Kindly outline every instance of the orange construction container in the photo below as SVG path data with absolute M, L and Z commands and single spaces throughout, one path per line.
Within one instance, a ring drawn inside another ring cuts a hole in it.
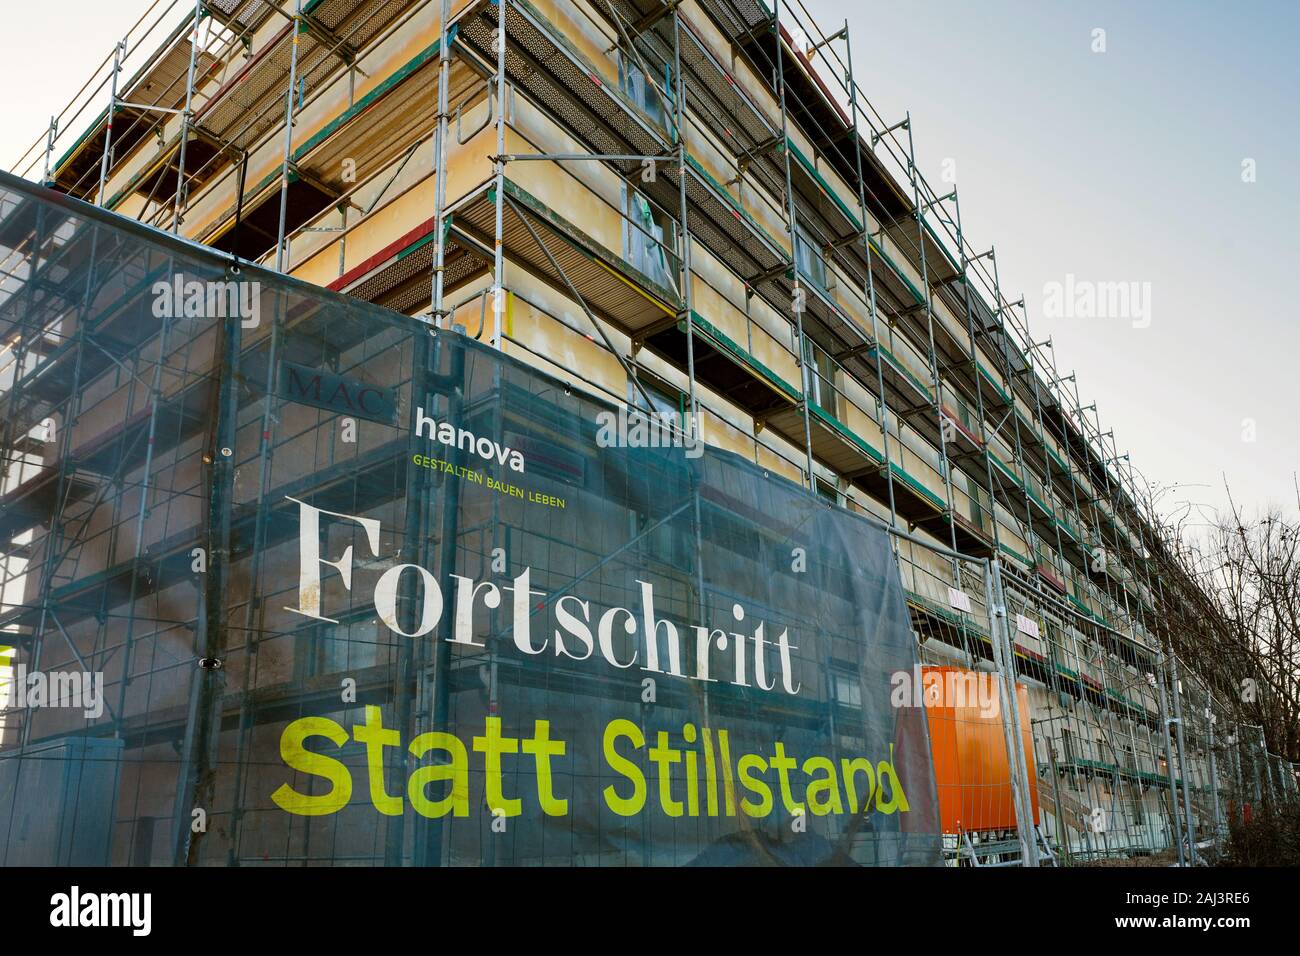
M 953 667 L 928 666 L 922 668 L 922 687 L 925 697 L 943 833 L 1014 829 L 1016 817 L 1011 789 L 1011 773 L 1003 727 L 996 675 Z M 1034 824 L 1040 821 L 1027 689 L 1018 683 L 1016 688 L 1024 749 L 1029 765 L 1029 782 Z

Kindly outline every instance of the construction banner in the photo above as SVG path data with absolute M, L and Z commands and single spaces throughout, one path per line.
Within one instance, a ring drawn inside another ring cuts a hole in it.
M 454 333 L 418 336 L 401 426 L 375 461 L 382 487 L 355 481 L 270 502 L 283 543 L 262 567 L 259 592 L 275 591 L 273 629 L 373 649 L 380 671 L 356 668 L 356 698 L 278 724 L 281 767 L 270 796 L 289 830 L 314 826 L 334 841 L 369 840 L 401 818 L 411 827 L 410 853 L 417 862 L 479 863 L 704 864 L 934 863 L 939 859 L 937 804 L 923 712 L 890 707 L 890 675 L 912 672 L 916 647 L 886 533 L 732 455 L 705 448 L 675 415 L 614 411 Z
M 882 529 L 732 454 L 715 450 L 678 412 L 621 410 L 465 336 L 248 266 L 6 179 L 5 222 L 60 236 L 59 295 L 13 296 L 0 305 L 0 327 L 34 341 L 54 326 L 68 339 L 12 397 L 15 468 L 0 525 L 24 550 L 5 564 L 10 600 L 0 617 L 9 654 L 0 683 L 0 865 L 938 864 L 941 854 L 939 814 L 924 711 L 891 706 L 891 677 L 919 666 L 896 563 Z

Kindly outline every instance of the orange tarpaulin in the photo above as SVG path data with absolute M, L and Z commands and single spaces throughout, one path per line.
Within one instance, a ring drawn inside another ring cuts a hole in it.
M 943 833 L 1012 829 L 1017 825 L 1010 783 L 1011 777 L 996 677 L 992 674 L 953 667 L 924 666 L 922 675 Z M 1030 765 L 1029 783 L 1034 822 L 1039 820 L 1038 801 L 1027 693 L 1025 686 L 1016 685 L 1024 750 Z

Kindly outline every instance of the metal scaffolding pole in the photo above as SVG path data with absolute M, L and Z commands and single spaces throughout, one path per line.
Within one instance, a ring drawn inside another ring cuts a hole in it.
M 1039 536 L 1033 525 L 1033 504 L 1029 488 L 1030 470 L 1025 458 L 1016 405 L 1015 382 L 1011 374 L 1010 351 L 1010 336 L 1002 313 L 1010 308 L 1010 304 L 1004 301 L 1000 288 L 1000 274 L 995 249 L 991 246 L 988 255 L 993 271 L 995 309 L 994 317 L 998 324 L 1002 346 L 1002 371 L 1003 385 L 1007 388 L 1008 402 L 1007 416 L 1012 421 L 1014 438 L 1014 462 L 1020 473 L 1022 498 L 1025 511 L 1025 541 L 1032 553 L 1025 556 L 1033 560 L 1035 568 L 1039 559 Z
M 193 866 L 200 863 L 202 842 L 207 830 L 191 826 L 192 810 L 213 807 L 219 762 L 217 753 L 222 723 L 221 709 L 226 680 L 224 671 L 228 634 L 228 595 L 232 562 L 232 514 L 234 508 L 240 365 L 243 342 L 242 321 L 237 315 L 221 323 L 220 339 L 221 357 L 217 374 L 215 407 L 211 431 L 209 486 L 206 531 L 207 571 L 203 581 L 195 631 L 196 668 L 193 672 L 184 758 L 179 783 L 175 864 Z
M 188 199 L 185 183 L 185 168 L 190 125 L 192 117 L 192 104 L 199 37 L 199 27 L 202 16 L 202 0 L 195 0 L 194 17 L 185 93 L 184 108 L 182 113 L 178 151 L 178 161 L 177 182 L 173 211 L 172 232 L 178 234 L 182 219 L 183 211 Z
M 155 361 L 154 375 L 149 387 L 150 402 L 145 459 L 140 481 L 139 511 L 136 523 L 136 538 L 132 561 L 133 572 L 145 553 L 146 520 L 149 510 L 150 473 L 153 467 L 158 417 L 163 397 L 164 382 L 162 372 L 167 359 L 167 346 L 174 316 L 164 316 L 159 334 L 159 351 Z M 124 643 L 122 676 L 118 705 L 119 725 L 116 732 L 121 733 L 120 721 L 125 718 L 126 692 L 131 680 L 132 655 L 135 637 L 135 609 L 139 574 L 132 573 L 128 603 L 129 612 Z M 173 260 L 173 271 L 180 266 Z
M 269 509 L 264 506 L 270 487 L 275 447 L 274 432 L 279 419 L 277 378 L 279 374 L 281 327 L 289 311 L 286 302 L 280 301 L 269 331 L 265 376 L 261 383 L 264 389 L 259 444 L 259 468 L 257 498 L 259 505 L 255 521 L 248 576 L 250 590 L 258 589 L 270 520 Z M 253 703 L 250 692 L 255 678 L 255 669 L 252 665 L 261 631 L 257 626 L 258 613 L 263 609 L 257 601 L 249 600 L 245 606 L 243 625 L 243 656 L 248 665 L 244 669 L 239 719 L 232 806 L 232 818 L 228 862 L 233 866 L 239 865 L 239 849 L 243 811 L 243 795 L 244 754 L 251 734 Z M 239 268 L 232 265 L 229 270 L 229 276 L 238 282 Z
M 1123 489 L 1117 478 L 1114 484 L 1118 488 L 1112 488 L 1112 478 L 1109 465 L 1120 460 L 1112 428 L 1105 434 L 1109 436 L 1110 452 L 1106 452 L 1106 442 L 1100 434 L 1103 458 L 1102 469 L 1105 479 L 1105 488 L 1106 500 L 1111 503 L 1114 513 L 1111 517 L 1111 522 L 1116 557 L 1121 553 L 1121 544 L 1130 544 L 1121 533 L 1119 524 L 1122 519 L 1122 510 L 1119 506 L 1122 502 Z M 1129 604 L 1128 590 L 1124 585 L 1124 581 L 1120 579 L 1113 582 L 1113 589 L 1118 591 L 1124 617 L 1130 624 L 1131 629 L 1132 614 Z
M 1021 843 L 1023 866 L 1038 867 L 1038 852 L 1035 834 L 1027 763 L 1023 745 L 1022 728 L 1016 682 L 1015 664 L 1008 631 L 1008 617 L 999 561 L 995 556 L 988 566 L 988 576 L 986 582 L 986 598 L 992 624 L 991 643 L 994 662 L 1002 677 L 1004 704 L 1002 720 L 1012 778 L 1011 782 L 1018 830 Z
M 783 55 L 783 44 L 780 22 L 781 0 L 774 0 L 771 28 L 775 35 L 776 56 L 774 81 L 777 86 L 781 117 L 781 148 L 783 160 L 784 182 L 788 227 L 790 237 L 793 280 L 793 309 L 796 321 L 797 360 L 801 376 L 801 401 L 805 443 L 807 483 L 810 490 L 816 493 L 816 477 L 811 441 L 810 411 L 809 406 L 811 390 L 810 372 L 808 368 L 809 354 L 803 323 L 805 294 L 802 288 L 798 262 L 799 235 L 790 166 L 790 149 Z
M 1160 725 L 1165 737 L 1165 769 L 1169 778 L 1169 810 L 1174 819 L 1174 837 L 1177 842 L 1179 867 L 1184 865 L 1183 841 L 1183 820 L 1178 811 L 1178 779 L 1174 774 L 1174 746 L 1169 734 L 1169 706 L 1166 701 L 1165 692 L 1165 657 L 1162 653 L 1157 663 L 1157 671 L 1148 675 L 1148 679 L 1155 685 L 1160 699 Z
M 852 47 L 847 19 L 842 31 L 846 50 L 847 67 L 846 86 L 849 92 L 849 101 L 857 180 L 857 197 L 862 229 L 862 240 L 866 258 L 866 290 L 868 298 L 877 381 L 877 415 L 882 434 L 883 470 L 885 475 L 891 527 L 896 526 L 897 518 L 888 422 L 888 409 L 885 397 L 882 350 L 870 233 L 870 218 L 866 202 L 865 183 L 859 139 L 857 85 L 853 76 Z M 890 540 L 896 550 L 898 541 L 891 536 Z
M 1121 550 L 1119 529 L 1114 517 L 1107 516 L 1110 520 L 1112 530 L 1111 548 L 1105 552 L 1102 573 L 1108 599 L 1116 606 L 1116 611 L 1121 608 L 1125 617 L 1129 618 L 1127 593 L 1121 582 L 1108 572 L 1111 555 L 1117 561 Z M 1102 461 L 1100 465 L 1104 480 L 1104 486 L 1096 491 L 1096 502 L 1113 502 L 1116 494 L 1112 491 L 1110 471 L 1107 465 L 1106 437 L 1110 436 L 1112 448 L 1114 444 L 1113 429 L 1106 433 L 1102 433 L 1099 413 L 1093 403 L 1093 415 L 1096 420 L 1094 435 L 1099 444 Z M 1102 530 L 1101 516 L 1105 514 L 1101 509 L 1093 507 L 1097 515 L 1098 541 L 1105 546 L 1106 540 Z M 1118 590 L 1121 600 L 1116 600 L 1115 591 Z
M 1093 476 L 1086 475 L 1092 488 L 1092 497 L 1086 503 L 1090 508 L 1096 549 L 1092 553 L 1091 573 L 1101 573 L 1106 590 L 1098 589 L 1110 602 L 1114 600 L 1111 590 L 1112 580 L 1106 569 L 1110 553 L 1106 548 L 1106 539 L 1102 529 L 1102 510 L 1098 506 L 1105 499 Z M 1078 396 L 1077 379 L 1072 382 L 1075 405 L 1078 410 L 1078 416 L 1084 441 L 1081 451 L 1086 459 L 1090 449 L 1088 430 L 1089 426 Z M 1097 421 L 1095 434 L 1100 435 L 1100 421 L 1095 402 L 1089 407 Z M 1109 497 L 1109 482 L 1104 494 Z
M 1158 589 L 1152 586 L 1150 560 L 1142 560 L 1136 563 L 1142 568 L 1146 589 L 1153 602 Z M 1147 542 L 1147 530 L 1139 512 L 1138 528 L 1140 545 L 1147 559 L 1152 553 Z M 1130 488 L 1136 501 L 1142 500 L 1133 477 L 1134 467 L 1131 460 L 1127 460 L 1127 470 Z M 1146 636 L 1154 633 L 1147 625 L 1145 613 L 1145 602 L 1139 602 L 1139 622 Z M 1172 762 L 1171 753 L 1167 750 L 1166 757 L 1171 774 L 1170 781 L 1171 809 L 1173 805 Z M 1160 717 L 1165 734 L 1166 742 L 1168 744 L 1168 728 L 1164 721 L 1165 717 L 1162 710 Z M 1147 500 L 1147 506 L 1151 513 L 1151 519 L 1154 524 L 1154 510 Z M 1169 824 L 1172 828 L 1177 822 L 1176 816 Z M 1179 858 L 1181 863 L 1181 842 L 1179 842 Z M 1182 829 L 1178 826 L 1176 832 Z M 1174 837 L 1180 841 L 1180 837 Z
M 1034 397 L 1034 420 L 1031 425 L 1036 423 L 1039 431 L 1034 435 L 1044 447 L 1044 478 L 1047 490 L 1051 491 L 1051 471 L 1048 463 L 1049 458 L 1046 448 L 1046 430 L 1043 426 L 1044 420 L 1040 377 L 1035 366 L 1038 361 L 1036 354 L 1040 348 L 1053 349 L 1051 338 L 1037 344 L 1029 340 L 1026 355 L 1026 373 L 1032 384 Z M 1029 322 L 1025 297 L 1023 293 L 1019 301 L 1026 334 L 1029 330 Z M 1062 551 L 1060 546 L 1058 529 L 1058 556 Z
M 1074 458 L 1070 440 L 1069 420 L 1065 413 L 1065 402 L 1057 399 L 1061 406 L 1063 425 L 1061 435 L 1065 453 L 1063 457 L 1073 512 L 1081 522 L 1078 532 L 1081 537 L 1079 543 L 1084 555 L 1084 581 L 1088 581 L 1087 574 L 1089 552 L 1086 537 L 1087 529 L 1082 523 L 1087 517 L 1080 505 L 1078 480 L 1075 476 Z M 1069 393 L 1063 388 L 1059 390 L 1069 398 Z M 1058 386 L 1062 383 L 1058 380 L 1054 384 Z M 1074 401 L 1077 409 L 1077 393 Z
M 980 383 L 979 348 L 974 326 L 974 310 L 971 303 L 971 288 L 969 276 L 969 266 L 972 261 L 967 253 L 967 245 L 962 225 L 958 192 L 954 187 L 952 194 L 954 216 L 960 262 L 968 338 L 971 355 L 971 374 L 976 400 L 976 406 L 980 429 L 980 439 L 983 450 L 988 496 L 988 510 L 993 532 L 993 552 L 1000 555 L 1001 541 L 1000 525 L 996 514 L 996 497 L 993 480 L 993 467 L 989 439 L 988 428 Z
M 504 309 L 504 266 L 503 243 L 505 188 L 504 183 L 505 163 L 506 85 L 506 7 L 508 0 L 497 0 L 498 25 L 495 39 L 496 49 L 496 155 L 493 160 L 494 166 L 495 188 L 492 306 L 493 322 L 493 332 L 490 344 L 495 348 L 501 348 L 502 317 Z
M 40 616 L 38 625 L 32 635 L 30 669 L 34 671 L 39 668 L 53 581 L 59 555 L 58 541 L 63 523 L 69 469 L 60 469 L 56 490 L 55 509 L 48 524 L 47 543 L 38 585 Z M 81 321 L 76 322 L 74 376 L 62 423 L 62 433 L 56 437 L 60 445 L 58 459 L 66 462 L 71 446 L 74 420 L 73 408 L 81 393 L 86 322 L 84 312 Z M 42 204 L 37 207 L 32 240 L 28 280 L 23 291 L 28 304 L 21 314 L 25 317 L 34 315 L 33 303 L 46 240 L 46 206 Z M 26 390 L 23 373 L 26 362 L 26 343 L 28 330 L 24 328 L 21 356 L 15 355 L 14 376 L 10 388 L 8 428 L 16 427 L 14 409 L 22 392 Z M 24 753 L 31 737 L 31 720 L 24 719 L 19 738 L 19 754 Z M 11 826 L 12 815 L 16 808 L 11 807 Z
M 1211 790 L 1211 806 L 1214 837 L 1216 845 L 1221 838 L 1221 815 L 1216 754 L 1214 748 L 1215 744 L 1214 725 L 1217 719 L 1212 707 L 1213 698 L 1207 694 L 1208 700 L 1205 712 L 1207 721 L 1207 727 L 1210 786 Z
M 286 98 L 284 143 L 280 182 L 279 213 L 279 222 L 277 235 L 275 268 L 276 272 L 283 272 L 286 262 L 286 240 L 287 198 L 292 151 L 293 118 L 297 77 L 298 58 L 301 30 L 302 0 L 296 0 L 295 14 L 290 26 L 292 37 L 289 77 Z
M 681 248 L 679 254 L 681 277 L 680 282 L 686 333 L 688 386 L 691 418 L 687 432 L 700 440 L 698 399 L 696 386 L 693 287 L 691 268 L 691 238 L 688 220 L 687 178 L 688 174 L 685 110 L 685 83 L 681 62 L 681 28 L 679 8 L 675 3 L 672 8 L 673 40 L 673 64 L 676 98 L 675 131 L 679 165 L 680 236 Z M 701 589 L 700 600 L 702 605 L 704 595 Z
M 100 172 L 95 204 L 102 207 L 104 203 L 104 192 L 106 184 L 112 148 L 113 120 L 117 107 L 117 83 L 121 65 L 121 57 L 126 53 L 127 39 L 122 39 L 114 49 L 112 70 L 110 76 L 110 102 L 106 116 L 105 143 L 100 165 Z
M 948 456 L 945 417 L 942 407 L 943 385 L 940 375 L 934 328 L 933 290 L 930 282 L 925 239 L 926 228 L 917 169 L 915 163 L 914 136 L 909 111 L 901 126 L 908 132 L 908 171 L 913 193 L 914 216 L 917 227 L 919 258 L 926 316 L 930 369 L 934 391 L 933 401 L 939 427 L 940 465 L 946 493 L 945 503 L 950 531 L 950 544 L 954 551 L 958 550 L 956 537 L 955 504 L 951 476 L 951 466 Z M 953 561 L 954 581 L 959 589 L 962 585 L 960 563 Z
M 1035 344 L 1028 335 L 1029 325 L 1025 298 L 1022 293 L 1020 304 L 1027 339 L 1026 370 L 1033 386 L 1035 423 L 1038 429 L 1037 439 L 1043 450 L 1045 504 L 1050 508 L 1055 542 L 1055 554 L 1059 569 L 1063 575 L 1070 566 L 1063 543 L 1061 522 L 1056 515 L 1056 496 L 1053 486 L 1050 449 L 1048 445 L 1039 376 L 1035 367 L 1038 348 L 1052 348 L 1052 342 L 1050 338 L 1044 342 Z
M 42 185 L 51 186 L 53 182 L 51 178 L 52 169 L 51 167 L 54 144 L 58 133 L 58 117 L 52 114 L 48 128 L 42 179 Z
M 1143 757 L 1132 712 L 1125 714 L 1125 728 L 1132 765 L 1131 769 L 1138 775 L 1136 782 L 1132 782 L 1131 792 L 1142 818 L 1138 823 L 1146 845 L 1146 837 L 1150 832 L 1144 800 L 1146 789 L 1141 776 L 1145 771 Z M 1154 851 L 1158 849 L 1152 840 L 1147 848 Z M 1132 683 L 1121 686 L 1121 690 L 1130 690 Z M 1148 734 L 1148 750 L 1150 750 L 1150 743 Z M 1145 705 L 1142 705 L 1145 718 Z M 1147 727 L 1144 720 L 1143 727 Z
M 1188 778 L 1190 769 L 1188 760 L 1181 700 L 1181 684 L 1178 674 L 1178 662 L 1176 654 L 1171 652 L 1168 659 L 1170 671 L 1171 692 L 1173 697 L 1174 722 L 1175 726 L 1182 782 L 1183 807 L 1186 818 L 1186 829 L 1188 844 L 1188 859 L 1191 866 L 1198 863 L 1196 848 L 1196 830 L 1193 815 Z
M 1081 726 L 1086 729 L 1086 712 L 1081 709 L 1087 704 L 1086 687 L 1084 680 L 1083 655 L 1080 651 L 1078 632 L 1076 628 L 1069 633 L 1073 654 L 1079 689 L 1078 708 L 1072 708 L 1073 727 L 1077 730 Z M 1097 796 L 1097 787 L 1092 773 L 1086 773 L 1089 810 L 1096 810 L 1100 804 Z M 1109 842 L 1108 827 L 1104 827 L 1100 831 L 1104 851 L 1109 854 Z M 1091 846 L 1092 842 L 1091 831 L 1085 828 L 1085 840 L 1091 856 L 1093 852 Z M 1079 738 L 1081 747 L 1085 738 L 1081 734 Z M 1090 736 L 1086 740 L 1091 741 Z
M 1102 696 L 1106 727 L 1099 727 L 1108 746 L 1116 769 L 1112 791 L 1112 809 L 1125 783 L 1123 762 L 1120 751 L 1116 744 L 1119 733 L 1117 729 L 1107 664 L 1105 647 L 1101 647 L 1101 670 L 1103 690 Z M 1125 814 L 1125 832 L 1132 846 L 1133 836 L 1127 814 Z M 1130 798 L 1134 797 L 1133 782 L 1128 780 Z
M 443 328 L 446 229 L 445 218 L 447 175 L 447 148 L 449 95 L 448 91 L 451 57 L 448 39 L 448 21 L 450 17 L 450 0 L 441 0 L 439 27 L 439 61 L 437 101 L 437 122 L 433 148 L 433 168 L 437 179 L 435 188 L 433 286 L 431 296 L 431 320 L 436 327 Z

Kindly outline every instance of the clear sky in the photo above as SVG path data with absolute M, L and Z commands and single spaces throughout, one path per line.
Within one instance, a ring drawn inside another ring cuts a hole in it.
M 1292 2 L 1177 0 L 1095 0 L 1081 4 L 1054 0 L 917 0 L 889 3 L 804 0 L 827 34 L 849 19 L 856 78 L 880 113 L 892 120 L 910 109 L 919 167 L 938 189 L 945 159 L 953 159 L 964 227 L 976 249 L 996 246 L 1003 291 L 1012 301 L 1024 293 L 1035 340 L 1052 337 L 1061 374 L 1076 370 L 1083 404 L 1096 401 L 1106 428 L 1152 483 L 1187 485 L 1166 497 L 1222 504 L 1224 474 L 1239 502 L 1297 507 L 1292 478 L 1300 463 L 1300 316 L 1291 282 L 1300 250 L 1300 4 Z M 1045 317 L 1044 287 L 1071 274 L 1079 280 L 1150 283 L 1150 323 L 1097 318 Z M 1244 159 L 1255 160 L 1256 182 L 1242 182 Z M 1105 30 L 1105 53 L 1092 52 L 1097 28 Z
M 1013 300 L 1025 294 L 1035 339 L 1052 338 L 1060 371 L 1076 370 L 1084 404 L 1096 401 L 1106 427 L 1152 483 L 1184 486 L 1163 498 L 1222 504 L 1225 474 L 1237 499 L 1253 507 L 1273 501 L 1296 510 L 1293 476 L 1300 464 L 1300 319 L 1292 289 L 1300 213 L 1300 4 L 1291 2 L 1178 0 L 1064 2 L 1060 0 L 919 0 L 898 2 L 804 0 L 821 25 L 832 33 L 848 12 L 858 81 L 883 116 L 912 115 L 919 167 L 939 187 L 946 159 L 952 161 L 966 231 L 974 247 L 996 246 L 1004 292 Z M 145 0 L 66 0 L 56 7 L 35 3 L 13 4 L 5 11 L 0 83 L 0 163 L 9 168 L 147 6 Z M 1046 287 L 1069 276 L 1080 282 L 1136 282 L 1150 289 L 1149 320 L 1044 315 Z M 1243 160 L 1254 160 L 1255 182 L 1243 182 Z M 1105 29 L 1105 52 L 1094 52 L 1096 29 Z

